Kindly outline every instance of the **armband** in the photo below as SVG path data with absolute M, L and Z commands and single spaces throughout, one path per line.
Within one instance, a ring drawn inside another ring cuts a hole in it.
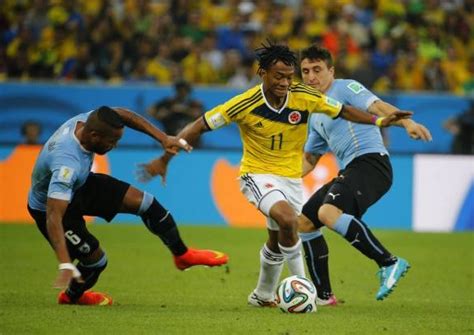
M 380 127 L 382 126 L 382 121 L 386 118 L 384 117 L 379 117 L 375 115 L 373 115 L 371 119 L 372 123 L 377 126 Z
M 375 125 L 379 126 L 377 127 L 382 127 L 382 121 L 386 118 L 384 117 L 380 117 L 375 121 Z

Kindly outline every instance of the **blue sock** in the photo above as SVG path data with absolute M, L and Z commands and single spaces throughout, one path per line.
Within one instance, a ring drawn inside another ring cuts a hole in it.
M 322 236 L 322 233 L 319 229 L 313 232 L 305 233 L 298 233 L 299 236 L 303 243 L 304 242 L 309 241 L 320 236 Z
M 354 218 L 354 216 L 347 214 L 342 214 L 336 222 L 333 227 L 333 230 L 337 232 L 344 237 L 345 237 L 349 228 L 349 226 L 351 222 Z

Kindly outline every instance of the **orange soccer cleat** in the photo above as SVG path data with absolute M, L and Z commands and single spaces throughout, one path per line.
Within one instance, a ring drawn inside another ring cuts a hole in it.
M 58 297 L 58 304 L 67 304 L 88 305 L 105 306 L 112 305 L 113 299 L 109 295 L 102 293 L 98 292 L 88 291 L 84 292 L 77 302 L 72 302 L 68 295 L 63 290 Z
M 225 265 L 228 261 L 228 256 L 222 252 L 210 250 L 203 250 L 188 248 L 187 252 L 180 256 L 174 256 L 174 260 L 176 267 L 180 270 L 185 270 L 193 266 L 198 265 L 202 265 L 211 267 Z

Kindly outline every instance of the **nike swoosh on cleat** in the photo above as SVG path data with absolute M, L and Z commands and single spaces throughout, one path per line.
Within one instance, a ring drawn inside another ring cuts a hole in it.
M 391 272 L 389 278 L 387 280 L 387 287 L 390 288 L 396 283 L 396 278 L 395 280 L 394 276 L 398 267 L 400 263 L 401 262 L 397 262 L 395 265 L 395 266 Z
M 103 298 L 105 299 L 98 304 L 101 306 L 105 306 L 109 304 L 110 303 L 110 299 L 109 299 L 106 297 Z
M 216 255 L 215 258 L 216 259 L 222 258 L 226 255 L 223 253 L 218 251 L 214 251 L 215 255 Z

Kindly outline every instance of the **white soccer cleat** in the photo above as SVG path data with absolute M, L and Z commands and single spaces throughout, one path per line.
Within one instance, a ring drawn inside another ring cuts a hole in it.
M 253 306 L 258 307 L 271 307 L 269 308 L 275 307 L 277 306 L 276 302 L 274 298 L 272 299 L 266 300 L 259 297 L 255 292 L 256 291 L 252 291 L 252 292 L 248 297 L 248 303 Z

